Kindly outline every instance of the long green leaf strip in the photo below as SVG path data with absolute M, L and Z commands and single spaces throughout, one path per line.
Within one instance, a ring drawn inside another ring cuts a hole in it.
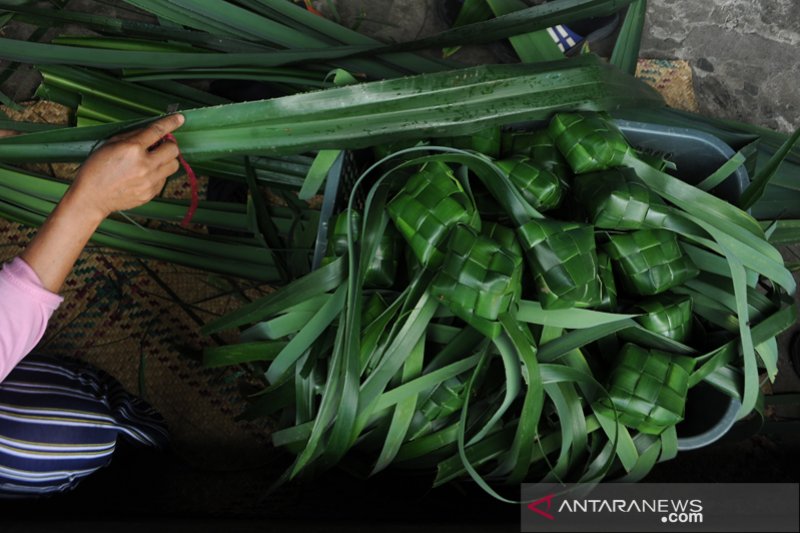
M 426 145 L 401 150 L 372 165 L 352 189 L 348 208 L 333 225 L 327 269 L 348 260 L 341 278 L 314 272 L 301 296 L 292 285 L 250 305 L 253 321 L 274 332 L 280 318 L 296 328 L 271 349 L 265 368 L 273 383 L 292 374 L 314 398 L 303 402 L 304 417 L 276 434 L 275 442 L 299 453 L 290 475 L 333 466 L 354 447 L 371 460 L 368 470 L 377 472 L 393 465 L 437 469 L 436 485 L 465 476 L 505 502 L 500 485 L 529 479 L 598 481 L 607 476 L 638 480 L 658 461 L 675 457 L 679 435 L 674 428 L 684 417 L 688 390 L 703 379 L 743 402 L 742 416 L 754 407 L 759 391 L 758 367 L 764 366 L 774 378 L 773 337 L 794 321 L 791 278 L 757 224 L 744 212 L 639 160 L 623 135 L 603 114 L 556 114 L 545 131 L 504 133 L 497 160 L 464 147 L 482 143 L 459 138 L 456 148 Z M 379 286 L 370 282 L 376 257 L 395 259 Z M 326 295 L 325 305 L 310 313 L 302 300 Z M 753 275 L 772 288 L 766 295 L 754 289 Z M 362 211 L 354 211 L 355 200 L 368 193 Z M 310 281 L 313 275 L 328 280 L 325 286 Z M 342 286 L 348 291 L 343 308 L 333 305 L 342 301 Z M 243 324 L 242 312 L 228 324 Z

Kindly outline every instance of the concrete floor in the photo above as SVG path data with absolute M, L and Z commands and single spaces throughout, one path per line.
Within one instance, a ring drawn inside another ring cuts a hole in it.
M 702 113 L 712 116 L 737 119 L 788 132 L 800 126 L 800 3 L 796 0 L 651 0 L 641 51 L 643 57 L 688 59 L 693 66 L 697 95 Z

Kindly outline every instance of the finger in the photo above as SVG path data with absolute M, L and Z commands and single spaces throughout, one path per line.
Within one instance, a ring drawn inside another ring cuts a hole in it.
M 184 116 L 179 114 L 173 114 L 165 117 L 156 121 L 146 128 L 142 130 L 135 136 L 132 139 L 139 143 L 145 148 L 149 148 L 163 138 L 166 134 L 170 133 L 178 128 L 184 123 Z
M 148 179 L 149 183 L 148 186 L 150 190 L 149 194 L 151 198 L 157 196 L 163 189 L 168 178 L 179 170 L 179 165 L 175 159 L 158 167 L 150 173 Z
M 0 129 L 0 138 L 7 137 L 15 136 L 21 134 L 21 132 L 13 130 L 4 129 Z
M 137 129 L 131 131 L 123 132 L 113 136 L 107 139 L 106 143 L 118 142 L 126 140 L 140 134 L 142 131 L 141 129 Z
M 180 166 L 179 162 L 175 159 L 174 159 L 161 165 L 156 169 L 155 174 L 158 178 L 158 179 L 162 184 L 170 176 L 171 176 L 180 170 Z
M 176 143 L 167 141 L 161 144 L 151 151 L 149 157 L 157 167 L 172 160 L 176 160 L 179 154 L 179 150 Z

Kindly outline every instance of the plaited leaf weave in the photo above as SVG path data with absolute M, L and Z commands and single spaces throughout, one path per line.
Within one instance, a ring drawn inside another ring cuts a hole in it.
M 432 294 L 441 301 L 457 316 L 490 338 L 496 337 L 500 331 L 500 325 L 497 321 L 500 314 L 508 310 L 514 299 L 518 297 L 522 270 L 522 257 L 502 247 L 496 242 L 478 233 L 468 226 L 460 225 L 454 228 L 447 243 L 448 253 L 431 287 Z
M 520 191 L 525 199 L 536 209 L 542 211 L 550 210 L 559 206 L 564 196 L 563 186 L 560 179 L 556 175 L 523 156 L 518 156 L 495 162 L 507 174 L 512 182 Z
M 619 355 L 617 364 L 610 376 L 608 389 L 611 397 L 600 400 L 600 404 L 607 409 L 616 408 L 621 423 L 644 433 L 657 435 L 682 420 L 689 386 L 689 376 L 695 365 L 694 358 L 653 350 L 648 350 L 629 343 L 623 346 Z
M 592 226 L 575 222 L 565 222 L 549 219 L 535 219 L 518 228 L 517 233 L 533 274 L 538 291 L 539 300 L 544 308 L 592 307 L 600 304 L 602 295 L 601 283 L 598 274 L 598 262 L 593 230 Z
M 664 217 L 657 209 L 665 206 L 663 202 L 652 190 L 639 180 L 631 169 L 618 168 L 605 171 L 577 176 L 574 180 L 574 193 L 577 201 L 587 213 L 589 221 L 598 228 L 620 230 L 638 229 L 657 226 L 659 220 Z
M 419 261 L 425 266 L 438 267 L 444 258 L 440 246 L 452 227 L 460 223 L 465 224 L 471 220 L 474 208 L 470 199 L 447 165 L 439 162 L 426 164 L 420 171 L 413 175 L 398 193 L 387 205 L 388 212 L 398 230 L 408 243 Z
M 686 295 L 663 294 L 640 302 L 635 306 L 637 311 L 641 311 L 645 313 L 635 319 L 646 329 L 682 343 L 688 339 L 691 332 L 693 303 L 691 297 Z
M 503 152 L 506 157 L 518 155 L 528 157 L 540 167 L 549 171 L 566 181 L 572 173 L 568 164 L 556 146 L 552 138 L 546 129 L 530 132 L 519 132 L 507 134 L 504 140 L 504 148 Z
M 580 174 L 605 170 L 622 165 L 625 158 L 632 150 L 622 133 L 605 115 L 586 113 L 579 114 L 559 113 L 554 116 L 549 125 L 548 131 L 555 143 L 575 174 Z
M 697 275 L 699 271 L 688 256 L 684 254 L 679 245 L 675 234 L 666 230 L 639 230 L 630 233 L 610 235 L 610 241 L 603 247 L 612 259 L 625 289 L 630 293 L 641 295 L 655 295 L 681 284 Z

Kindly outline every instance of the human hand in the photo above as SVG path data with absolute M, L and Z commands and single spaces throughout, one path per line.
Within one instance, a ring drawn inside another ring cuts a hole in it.
M 102 219 L 115 211 L 131 209 L 149 202 L 161 191 L 167 178 L 179 169 L 178 148 L 174 142 L 166 141 L 150 149 L 167 134 L 179 128 L 184 122 L 184 116 L 176 114 L 162 118 L 146 128 L 112 138 L 90 156 L 82 166 L 68 194 L 74 197 L 76 205 L 92 212 Z
M 20 133 L 20 132 L 13 130 L 4 129 L 0 129 L 0 138 L 13 136 L 21 134 Z

